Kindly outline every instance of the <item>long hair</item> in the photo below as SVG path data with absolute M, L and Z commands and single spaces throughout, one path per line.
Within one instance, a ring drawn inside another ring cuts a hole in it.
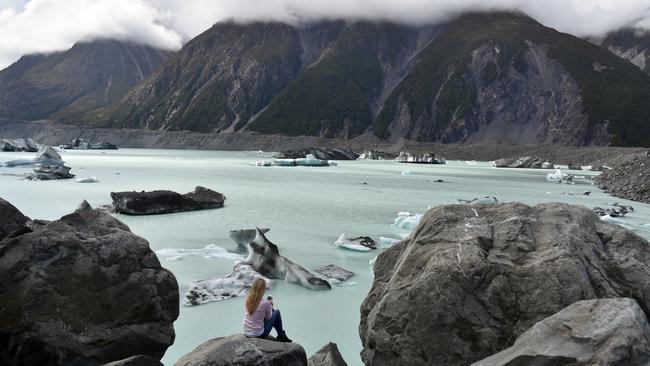
M 250 316 L 256 310 L 258 306 L 261 301 L 266 289 L 266 282 L 263 278 L 258 278 L 254 280 L 246 299 L 245 306 L 247 312 Z

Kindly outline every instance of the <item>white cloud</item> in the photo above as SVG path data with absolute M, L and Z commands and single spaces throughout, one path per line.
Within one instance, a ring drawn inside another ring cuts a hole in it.
M 168 49 L 177 49 L 186 40 L 204 31 L 214 23 L 226 19 L 235 19 L 243 22 L 255 20 L 275 20 L 295 23 L 324 18 L 378 19 L 414 23 L 441 21 L 459 12 L 498 9 L 519 9 L 548 26 L 580 36 L 596 36 L 627 25 L 650 29 L 650 0 L 362 0 L 0 0 L 0 67 L 5 66 L 25 53 L 44 52 L 67 49 L 77 41 L 105 37 L 133 40 Z
M 45 53 L 68 49 L 77 41 L 90 40 L 98 38 L 111 38 L 141 42 L 167 49 L 173 49 L 181 47 L 181 37 L 165 23 L 170 21 L 170 13 L 162 9 L 158 9 L 145 0 L 31 0 L 24 2 L 14 1 L 0 8 L 0 67 L 5 66 L 27 53 Z

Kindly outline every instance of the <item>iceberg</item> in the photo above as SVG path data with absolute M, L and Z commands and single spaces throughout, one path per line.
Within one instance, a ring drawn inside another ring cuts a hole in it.
M 85 178 L 80 178 L 76 179 L 76 182 L 79 183 L 97 183 L 100 181 L 95 177 L 89 177 Z
M 346 238 L 344 233 L 333 243 L 338 247 L 350 250 L 357 251 L 366 252 L 377 249 L 374 240 L 369 237 L 364 236 L 350 239 Z
M 417 227 L 421 220 L 424 214 L 414 214 L 412 215 L 408 212 L 399 212 L 397 218 L 396 217 L 392 226 L 400 229 L 409 230 L 413 230 Z
M 380 236 L 379 241 L 382 246 L 391 246 L 401 241 L 401 239 L 397 239 L 386 237 Z
M 328 160 L 324 160 L 318 159 L 312 154 L 307 154 L 305 158 L 300 158 L 294 159 L 295 163 L 295 165 L 300 166 L 329 166 L 329 164 Z
M 562 172 L 560 168 L 557 168 L 554 173 L 548 173 L 546 176 L 546 180 L 549 182 L 557 183 L 561 183 L 572 182 L 573 178 L 573 177 L 567 174 Z
M 193 256 L 203 257 L 208 259 L 213 258 L 230 259 L 240 261 L 244 260 L 244 256 L 240 254 L 228 252 L 227 250 L 215 244 L 210 244 L 202 248 L 167 248 L 161 249 L 155 252 L 158 256 L 163 258 L 168 261 L 174 261 L 182 259 L 186 257 Z
M 199 305 L 204 303 L 223 300 L 234 297 L 246 296 L 250 288 L 253 281 L 258 278 L 262 278 L 266 281 L 268 290 L 272 288 L 271 280 L 261 275 L 249 265 L 245 264 L 237 264 L 234 268 L 232 273 L 224 277 L 198 281 L 191 283 L 187 291 L 183 300 L 183 304 L 187 306 Z

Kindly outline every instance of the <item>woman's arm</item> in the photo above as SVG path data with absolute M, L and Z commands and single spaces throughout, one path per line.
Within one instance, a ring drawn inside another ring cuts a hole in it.
M 264 319 L 267 320 L 271 319 L 272 313 L 272 305 L 270 301 L 266 300 L 261 300 L 263 301 L 264 311 Z

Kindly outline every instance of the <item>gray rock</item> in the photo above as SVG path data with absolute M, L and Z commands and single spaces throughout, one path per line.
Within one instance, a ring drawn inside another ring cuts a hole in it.
M 344 360 L 337 347 L 336 343 L 330 342 L 323 347 L 308 359 L 308 366 L 347 366 L 347 364 Z
M 646 240 L 621 227 L 604 222 L 587 208 L 558 203 L 542 204 L 533 207 L 514 203 L 495 205 L 455 205 L 439 206 L 428 211 L 411 238 L 396 244 L 379 255 L 374 267 L 375 277 L 373 285 L 361 308 L 360 334 L 363 346 L 362 357 L 366 365 L 466 365 L 504 349 L 533 324 L 579 300 L 614 297 L 633 297 L 647 313 L 650 308 L 650 253 Z
M 159 360 L 174 340 L 173 322 L 178 316 L 178 285 L 173 274 L 162 267 L 146 240 L 133 234 L 127 226 L 103 211 L 91 209 L 86 203 L 78 210 L 55 221 L 33 226 L 32 231 L 0 241 L 0 364 L 7 365 L 25 364 L 44 365 L 56 364 L 95 365 L 122 359 L 135 355 L 145 355 Z
M 587 300 L 577 302 L 557 313 L 537 323 L 518 338 L 512 347 L 471 365 L 474 366 L 556 365 L 587 366 L 591 365 L 608 366 L 622 365 L 631 366 L 645 366 L 650 364 L 650 326 L 644 313 L 635 300 L 626 298 Z
M 335 265 L 329 264 L 331 265 L 326 265 L 315 269 L 315 273 L 316 272 L 328 278 L 332 278 L 341 281 L 345 281 L 354 276 L 354 273 Z
M 30 218 L 25 217 L 19 210 L 10 203 L 4 199 L 0 198 L 0 240 L 1 240 L 16 231 L 23 228 L 26 224 Z
M 227 337 L 212 339 L 200 345 L 189 353 L 183 356 L 176 362 L 174 366 L 307 366 L 307 358 L 304 350 L 299 344 L 278 342 L 257 338 L 248 338 L 243 335 L 232 335 Z
M 532 157 L 528 156 L 528 157 L 513 158 L 499 159 L 495 161 L 495 166 L 499 168 L 522 168 L 545 169 L 553 169 L 554 165 L 537 157 Z
M 145 355 L 137 355 L 125 359 L 104 364 L 103 366 L 162 366 L 161 362 L 150 357 Z
M 111 196 L 115 212 L 125 214 L 138 215 L 164 214 L 188 211 L 219 208 L 223 207 L 226 197 L 220 193 L 198 185 L 193 192 L 182 194 L 166 190 L 159 190 L 147 192 L 111 192 Z

